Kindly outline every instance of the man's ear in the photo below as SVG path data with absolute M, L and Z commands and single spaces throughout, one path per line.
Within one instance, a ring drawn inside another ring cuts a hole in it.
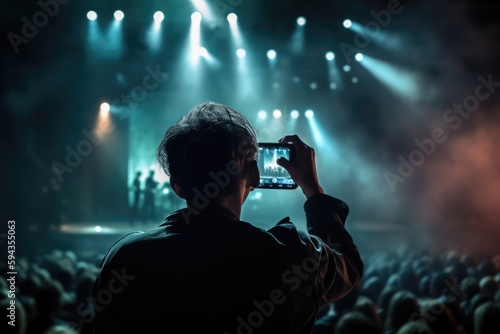
M 260 182 L 260 175 L 256 159 L 251 161 L 247 162 L 247 179 L 246 177 L 247 183 L 247 187 L 256 188 L 259 186 Z
M 182 199 L 185 199 L 185 196 L 184 196 L 180 187 L 174 178 L 170 178 L 170 183 L 171 187 L 176 194 L 176 195 Z

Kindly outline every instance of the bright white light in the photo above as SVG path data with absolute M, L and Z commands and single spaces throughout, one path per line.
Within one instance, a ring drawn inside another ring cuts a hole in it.
M 343 69 L 345 72 L 349 72 L 351 69 L 350 65 L 345 65 L 344 64 Z
M 277 119 L 281 118 L 282 114 L 281 110 L 277 109 L 273 111 L 273 116 L 276 120 Z
M 202 16 L 201 13 L 197 12 L 194 12 L 191 16 L 191 20 L 194 21 L 200 21 L 202 20 Z
M 275 50 L 269 50 L 267 53 L 267 57 L 271 60 L 276 58 L 276 54 L 277 55 Z
M 237 48 L 236 55 L 240 58 L 244 58 L 246 55 L 246 51 L 244 49 L 240 48 L 238 50 Z
M 96 230 L 94 231 L 98 233 L 101 232 L 102 228 L 99 226 L 95 226 L 94 230 Z
M 160 22 L 163 21 L 164 17 L 164 14 L 160 11 L 158 11 L 154 13 L 153 17 L 156 22 Z
M 168 188 L 164 188 L 162 192 L 164 193 L 162 194 L 169 194 L 169 192 L 170 192 Z
M 305 18 L 301 16 L 302 17 L 298 17 L 297 22 L 298 25 L 300 26 L 304 26 L 306 24 L 306 20 Z
M 199 50 L 199 55 L 205 58 L 208 58 L 209 56 L 209 54 L 206 48 L 204 47 L 200 47 Z
M 314 114 L 313 110 L 309 109 L 305 111 L 305 117 L 309 119 L 313 117 L 314 115 Z
M 352 83 L 355 84 L 359 82 L 357 81 L 359 81 L 357 77 L 352 77 L 351 80 Z
M 267 118 L 267 112 L 263 110 L 260 110 L 258 113 L 258 118 L 262 120 Z
M 351 20 L 347 19 L 343 21 L 343 25 L 345 28 L 349 28 L 353 25 L 352 24 Z
M 89 11 L 87 14 L 87 18 L 92 21 L 96 20 L 97 18 L 97 13 L 94 11 Z
M 124 13 L 120 10 L 116 10 L 118 11 L 115 11 L 114 16 L 117 21 L 121 21 L 124 17 Z
M 355 58 L 358 62 L 362 61 L 363 59 L 363 54 L 361 53 L 356 53 Z
M 325 57 L 328 61 L 332 61 L 335 57 L 335 54 L 332 52 L 330 51 L 326 53 Z
M 109 113 L 110 109 L 110 105 L 107 103 L 105 102 L 100 105 L 100 112 L 102 116 L 107 116 Z
M 291 118 L 293 119 L 297 119 L 299 116 L 299 112 L 296 110 L 292 110 L 290 114 Z
M 237 21 L 237 15 L 233 13 L 229 13 L 231 14 L 228 14 L 227 19 L 230 22 L 228 23 L 235 24 Z

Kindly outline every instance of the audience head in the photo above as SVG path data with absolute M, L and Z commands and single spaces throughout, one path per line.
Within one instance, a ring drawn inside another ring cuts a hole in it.
M 349 311 L 342 316 L 338 321 L 335 327 L 334 333 L 339 334 L 381 334 L 381 333 L 374 323 L 368 319 L 365 315 L 360 312 L 354 311 Z
M 478 307 L 474 313 L 474 334 L 496 334 L 500 333 L 500 303 L 496 302 L 487 302 Z
M 493 299 L 495 294 L 498 289 L 498 284 L 494 279 L 492 276 L 484 276 L 479 282 L 480 289 L 482 294 L 486 295 L 489 299 Z
M 385 321 L 386 329 L 389 330 L 396 331 L 404 324 L 409 321 L 414 320 L 418 320 L 420 317 L 420 311 L 418 302 L 414 294 L 408 291 L 403 290 L 396 293 L 391 299 Z
M 428 325 L 434 333 L 438 333 L 459 334 L 459 329 L 458 324 L 450 309 L 447 304 L 438 299 L 431 299 L 429 300 L 425 300 L 421 302 L 421 313 L 422 317 L 426 320 Z
M 423 320 L 421 321 L 411 321 L 403 325 L 396 333 L 397 334 L 434 334 L 427 324 Z
M 358 311 L 363 314 L 370 320 L 371 320 L 380 331 L 381 333 L 382 329 L 382 322 L 379 314 L 375 305 L 369 298 L 362 296 L 360 296 L 356 302 L 356 303 L 353 310 Z

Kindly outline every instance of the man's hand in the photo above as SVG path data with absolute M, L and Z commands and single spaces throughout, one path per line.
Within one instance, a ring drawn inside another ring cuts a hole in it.
M 316 170 L 314 149 L 305 144 L 297 135 L 286 135 L 278 141 L 281 143 L 290 143 L 294 145 L 296 153 L 295 161 L 290 161 L 283 157 L 278 159 L 277 163 L 288 171 L 293 179 L 301 188 L 306 197 L 309 198 L 314 195 L 325 193 L 319 184 Z

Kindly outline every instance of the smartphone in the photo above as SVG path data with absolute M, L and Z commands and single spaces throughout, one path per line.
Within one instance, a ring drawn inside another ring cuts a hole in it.
M 259 143 L 259 148 L 257 156 L 257 161 L 260 174 L 260 182 L 258 188 L 275 189 L 293 189 L 297 188 L 297 184 L 293 180 L 287 170 L 277 164 L 277 159 L 283 157 L 291 161 L 295 160 L 295 150 L 293 144 L 267 143 Z

